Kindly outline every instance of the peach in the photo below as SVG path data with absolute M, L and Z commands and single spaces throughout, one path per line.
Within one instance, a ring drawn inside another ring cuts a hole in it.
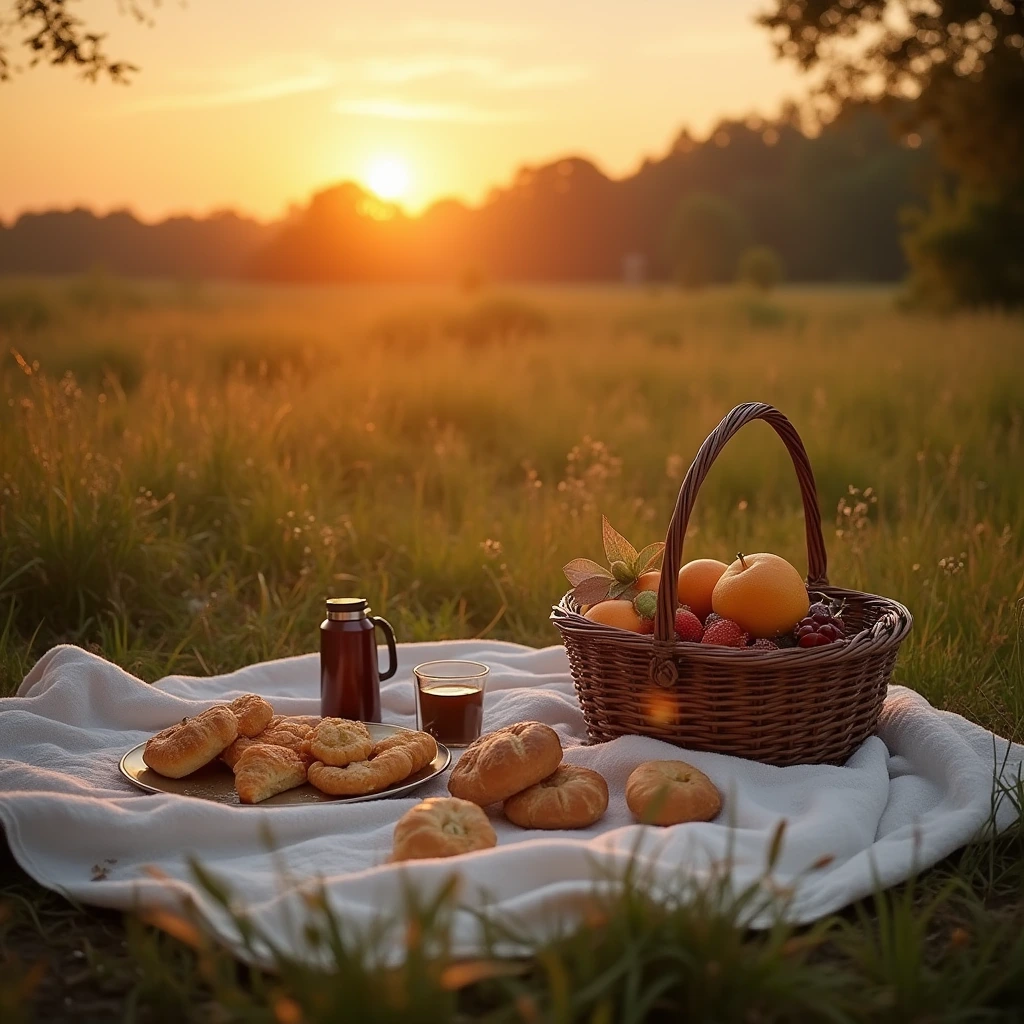
M 726 563 L 713 559 L 704 558 L 690 561 L 681 568 L 678 576 L 677 591 L 679 603 L 688 605 L 692 611 L 702 622 L 713 609 L 712 602 L 712 593 L 719 580 L 727 569 Z
M 748 555 L 741 554 L 725 571 L 714 588 L 712 596 L 713 610 L 718 614 L 739 624 L 741 628 L 755 638 L 773 637 L 789 631 L 807 614 L 810 602 L 804 581 L 795 567 L 779 556 L 771 553 L 757 553 Z
M 593 606 L 586 612 L 584 617 L 592 621 L 630 631 L 639 633 L 641 629 L 641 620 L 635 610 L 631 601 L 617 599 L 603 601 Z

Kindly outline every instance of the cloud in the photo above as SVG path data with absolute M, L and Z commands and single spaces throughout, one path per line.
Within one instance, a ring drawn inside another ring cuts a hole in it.
M 334 108 L 340 113 L 348 115 L 412 121 L 438 121 L 479 124 L 493 124 L 527 120 L 531 115 L 526 110 L 495 110 L 462 103 L 409 102 L 382 98 L 341 99 Z
M 250 79 L 248 83 L 241 81 L 236 84 L 221 84 L 202 90 L 144 97 L 140 97 L 120 106 L 122 112 L 145 112 L 191 110 L 248 104 L 274 100 L 325 89 L 336 83 L 336 76 L 332 71 L 324 68 L 299 74 L 285 75 L 267 80 L 264 75 L 248 73 L 241 77 Z
M 364 77 L 371 82 L 387 84 L 401 84 L 445 77 L 468 77 L 485 86 L 500 90 L 526 90 L 573 83 L 588 78 L 589 70 L 581 65 L 543 65 L 514 68 L 501 61 L 488 57 L 454 54 L 425 54 L 406 58 L 376 58 L 366 61 L 363 66 Z

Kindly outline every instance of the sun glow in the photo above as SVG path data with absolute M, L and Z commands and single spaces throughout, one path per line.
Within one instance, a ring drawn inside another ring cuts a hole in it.
M 381 156 L 372 161 L 367 169 L 366 180 L 369 187 L 379 198 L 391 201 L 403 198 L 408 191 L 410 180 L 408 168 L 402 160 L 392 156 Z

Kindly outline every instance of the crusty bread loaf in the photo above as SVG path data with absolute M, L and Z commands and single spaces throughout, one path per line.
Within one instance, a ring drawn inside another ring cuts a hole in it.
M 709 821 L 721 811 L 721 798 L 717 789 L 707 776 L 686 762 L 674 760 L 659 760 L 641 763 L 629 776 L 625 789 L 627 803 L 632 813 L 641 822 L 664 826 L 695 821 Z
M 520 722 L 482 736 L 465 750 L 450 775 L 448 789 L 453 796 L 484 806 L 504 800 L 552 774 L 561 762 L 562 750 L 557 733 L 548 726 L 538 722 Z
M 433 858 L 448 857 L 492 847 L 497 843 L 496 835 L 486 814 L 475 803 L 450 797 L 427 799 L 406 812 L 396 823 L 393 840 L 393 861 Z
M 238 736 L 238 720 L 227 705 L 218 705 L 190 718 L 185 719 L 153 736 L 147 743 L 142 758 L 148 766 L 159 774 L 169 778 L 181 778 L 192 773 L 216 758 Z
M 530 829 L 568 829 L 585 828 L 597 821 L 607 809 L 609 797 L 607 782 L 599 773 L 584 767 L 562 764 L 547 778 L 505 800 L 503 809 L 506 816 L 513 824 Z

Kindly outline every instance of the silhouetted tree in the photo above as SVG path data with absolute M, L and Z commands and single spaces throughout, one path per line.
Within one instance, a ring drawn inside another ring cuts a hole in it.
M 928 277 L 926 291 L 934 291 L 936 280 L 943 280 L 951 298 L 967 302 L 993 301 L 990 291 L 977 288 L 976 274 L 970 270 L 970 252 L 984 253 L 983 237 L 998 247 L 1003 234 L 1002 222 L 1019 225 L 1024 214 L 1024 3 L 1018 0 L 790 0 L 774 0 L 773 9 L 759 19 L 773 33 L 779 53 L 807 69 L 824 72 L 817 95 L 832 107 L 878 94 L 903 101 L 895 109 L 897 123 L 917 142 L 925 131 L 935 132 L 943 160 L 961 179 L 953 193 L 938 189 L 928 215 L 917 219 L 907 249 L 915 269 Z M 997 290 L 1001 302 L 1024 302 L 1024 283 L 1011 274 Z
M 72 0 L 13 0 L 12 11 L 6 17 L 0 16 L 0 82 L 9 80 L 13 72 L 21 70 L 11 55 L 11 44 L 24 47 L 29 52 L 28 66 L 34 66 L 42 62 L 58 65 L 68 64 L 78 67 L 86 79 L 93 81 L 105 76 L 116 82 L 124 82 L 138 68 L 127 61 L 111 59 L 104 48 L 104 35 L 89 30 L 83 20 L 70 11 Z M 119 9 L 142 22 L 148 22 L 150 18 L 145 0 L 119 0 Z M 160 0 L 152 0 L 152 5 L 157 6 Z
M 710 193 L 694 193 L 681 200 L 674 212 L 668 229 L 668 245 L 675 276 L 680 284 L 687 287 L 696 287 L 733 280 L 738 256 L 746 233 L 742 216 L 734 205 L 720 196 Z

